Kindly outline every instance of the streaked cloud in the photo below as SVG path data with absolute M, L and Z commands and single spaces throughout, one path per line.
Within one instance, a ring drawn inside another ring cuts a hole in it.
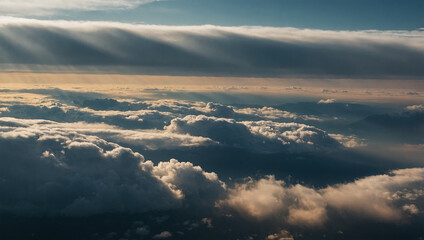
M 45 21 L 10 18 L 0 19 L 1 64 L 24 65 L 31 69 L 49 69 L 44 66 L 56 66 L 67 71 L 83 71 L 182 75 L 206 75 L 259 76 L 263 77 L 280 76 L 329 76 L 386 78 L 391 77 L 416 78 L 424 76 L 424 70 L 420 67 L 424 62 L 424 36 L 422 30 L 410 31 L 329 31 L 306 29 L 263 27 L 224 27 L 207 25 L 203 26 L 165 26 L 126 24 L 113 22 L 91 22 Z
M 96 0 L 69 0 L 65 1 L 59 0 L 33 0 L 29 1 L 23 0 L 0 0 L 0 13 L 7 15 L 18 16 L 28 16 L 47 15 L 56 14 L 62 10 L 96 11 L 97 10 L 109 10 L 128 9 L 136 7 L 140 5 L 156 1 L 159 0 L 104 0 L 100 1 Z

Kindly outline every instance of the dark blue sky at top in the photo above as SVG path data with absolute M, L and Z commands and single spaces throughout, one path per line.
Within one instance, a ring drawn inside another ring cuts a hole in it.
M 59 15 L 47 17 L 54 18 L 81 20 L 100 20 L 130 22 L 139 22 L 149 24 L 180 25 L 197 25 L 208 24 L 228 26 L 241 25 L 254 25 L 321 29 L 338 30 L 360 30 L 367 29 L 390 30 L 410 30 L 424 27 L 424 0 L 418 0 L 286 0 L 168 0 L 142 5 L 134 9 L 82 12 L 84 11 L 63 12 Z

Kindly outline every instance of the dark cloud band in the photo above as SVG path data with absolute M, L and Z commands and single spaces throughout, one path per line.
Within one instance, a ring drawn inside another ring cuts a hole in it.
M 424 35 L 422 31 L 337 31 L 305 30 L 289 28 L 246 27 L 190 26 L 183 27 L 140 25 L 102 22 L 82 22 L 44 21 L 7 18 L 0 21 L 0 63 L 8 65 L 24 65 L 30 68 L 34 65 L 57 66 L 68 66 L 78 70 L 96 69 L 98 71 L 152 74 L 189 75 L 275 76 L 328 76 L 351 77 L 375 77 L 380 78 L 393 77 L 418 78 L 424 76 Z

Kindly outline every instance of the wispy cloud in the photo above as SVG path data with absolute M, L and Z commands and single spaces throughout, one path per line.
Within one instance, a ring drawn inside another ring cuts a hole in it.
M 153 2 L 159 0 L 101 0 L 103 1 L 95 0 L 69 0 L 65 1 L 61 0 L 34 0 L 30 1 L 22 0 L 0 0 L 0 13 L 7 15 L 18 16 L 25 16 L 48 15 L 54 14 L 62 10 L 80 10 L 84 11 L 107 10 L 128 9 L 136 7 L 140 5 Z
M 91 22 L 45 21 L 10 18 L 1 18 L 0 23 L 0 63 L 5 64 L 25 65 L 31 68 L 38 66 L 67 66 L 74 70 L 94 70 L 104 72 L 116 72 L 177 75 L 252 76 L 331 76 L 388 78 L 386 77 L 419 78 L 423 76 L 424 52 L 424 32 L 420 30 L 414 31 L 329 31 L 305 29 L 265 27 L 224 27 L 207 25 L 203 26 L 167 26 L 127 24 L 112 22 Z

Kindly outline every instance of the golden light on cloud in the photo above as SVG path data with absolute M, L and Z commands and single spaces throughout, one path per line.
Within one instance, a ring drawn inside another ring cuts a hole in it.
M 387 102 L 396 101 L 408 103 L 420 103 L 424 101 L 424 81 L 413 80 L 333 79 L 310 79 L 288 78 L 257 78 L 223 77 L 175 76 L 143 75 L 103 74 L 46 73 L 5 72 L 0 74 L 1 87 L 5 89 L 48 88 L 56 88 L 72 90 L 100 92 L 125 96 L 149 96 L 152 92 L 165 91 L 208 92 L 230 92 L 244 94 L 258 94 L 288 96 L 294 96 L 311 98 L 345 100 L 363 102 Z

